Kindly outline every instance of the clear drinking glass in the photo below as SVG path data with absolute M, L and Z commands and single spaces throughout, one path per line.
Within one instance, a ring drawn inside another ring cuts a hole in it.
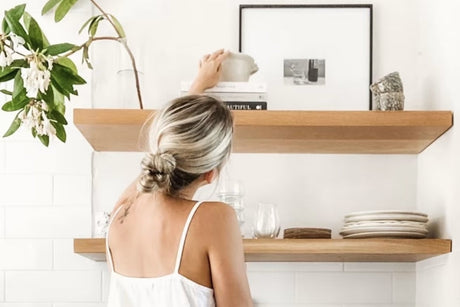
M 278 213 L 276 205 L 268 203 L 259 203 L 257 209 L 254 226 L 254 234 L 255 238 L 276 238 L 280 231 L 280 225 Z
M 238 180 L 227 179 L 227 180 L 222 181 L 219 188 L 218 197 L 220 201 L 225 203 L 231 206 L 235 210 L 239 224 L 241 232 L 243 232 L 242 228 L 245 221 L 243 195 L 244 197 L 244 186 L 242 182 Z

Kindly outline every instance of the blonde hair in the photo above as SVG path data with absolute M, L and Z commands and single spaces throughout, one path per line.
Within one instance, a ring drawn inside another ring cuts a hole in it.
M 142 173 L 138 182 L 138 192 L 150 192 L 159 191 L 171 195 L 177 196 L 181 190 L 190 184 L 201 175 L 214 169 L 220 170 L 230 156 L 233 130 L 233 121 L 231 113 L 224 103 L 212 97 L 201 95 L 190 95 L 175 99 L 155 115 L 149 133 L 149 140 L 148 147 L 150 152 L 146 154 L 141 163 Z

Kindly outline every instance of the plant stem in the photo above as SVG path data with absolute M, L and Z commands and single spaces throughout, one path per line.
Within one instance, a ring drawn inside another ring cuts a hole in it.
M 5 47 L 6 46 L 15 53 L 21 56 L 25 57 L 27 56 L 17 51 L 10 45 L 5 42 L 4 43 Z
M 139 76 L 136 63 L 134 56 L 132 52 L 128 46 L 126 40 L 126 38 L 122 37 L 121 33 L 120 33 L 110 17 L 95 0 L 90 0 L 93 4 L 104 16 L 110 23 L 115 30 L 119 37 L 118 41 L 123 45 L 129 56 L 132 64 L 135 77 L 135 81 L 139 104 L 140 109 L 143 109 L 143 105 L 141 92 L 140 87 Z M 82 46 L 80 49 L 83 48 Z
M 93 41 L 104 40 L 113 40 L 117 41 L 121 40 L 117 37 L 90 37 L 86 42 L 76 48 L 61 56 L 62 57 L 68 57 L 73 54 L 77 52 L 86 46 L 87 48 Z
M 109 16 L 102 8 L 102 7 L 97 4 L 95 0 L 91 0 L 91 1 L 95 7 L 99 10 L 110 23 L 113 27 L 119 36 L 121 36 L 119 32 L 118 33 L 117 28 Z
M 134 56 L 132 52 L 128 46 L 126 40 L 122 40 L 119 42 L 123 45 L 129 56 L 130 57 L 133 68 L 135 79 L 136 87 L 139 103 L 140 110 L 141 109 L 143 109 L 143 103 L 141 93 L 139 78 L 138 72 Z

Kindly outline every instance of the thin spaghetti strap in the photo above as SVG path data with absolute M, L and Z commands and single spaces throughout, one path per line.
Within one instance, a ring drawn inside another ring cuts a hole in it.
M 109 246 L 109 235 L 110 227 L 112 223 L 119 211 L 123 206 L 124 205 L 120 205 L 120 207 L 114 212 L 113 216 L 110 217 L 110 219 L 109 223 L 107 227 L 106 240 L 106 257 L 112 272 L 114 271 L 113 261 Z
M 196 211 L 201 204 L 203 202 L 199 201 L 194 206 L 190 212 L 185 224 L 183 230 L 179 244 L 178 251 L 177 253 L 175 266 L 174 273 L 178 274 L 180 266 L 182 256 L 184 247 L 185 241 L 191 221 Z

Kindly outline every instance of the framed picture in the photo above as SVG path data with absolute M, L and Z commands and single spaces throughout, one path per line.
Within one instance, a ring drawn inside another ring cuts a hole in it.
M 372 5 L 240 5 L 239 51 L 253 57 L 260 69 L 251 77 L 250 81 L 267 83 L 268 109 L 287 110 L 370 110 L 372 105 L 372 98 L 369 86 L 372 82 Z

